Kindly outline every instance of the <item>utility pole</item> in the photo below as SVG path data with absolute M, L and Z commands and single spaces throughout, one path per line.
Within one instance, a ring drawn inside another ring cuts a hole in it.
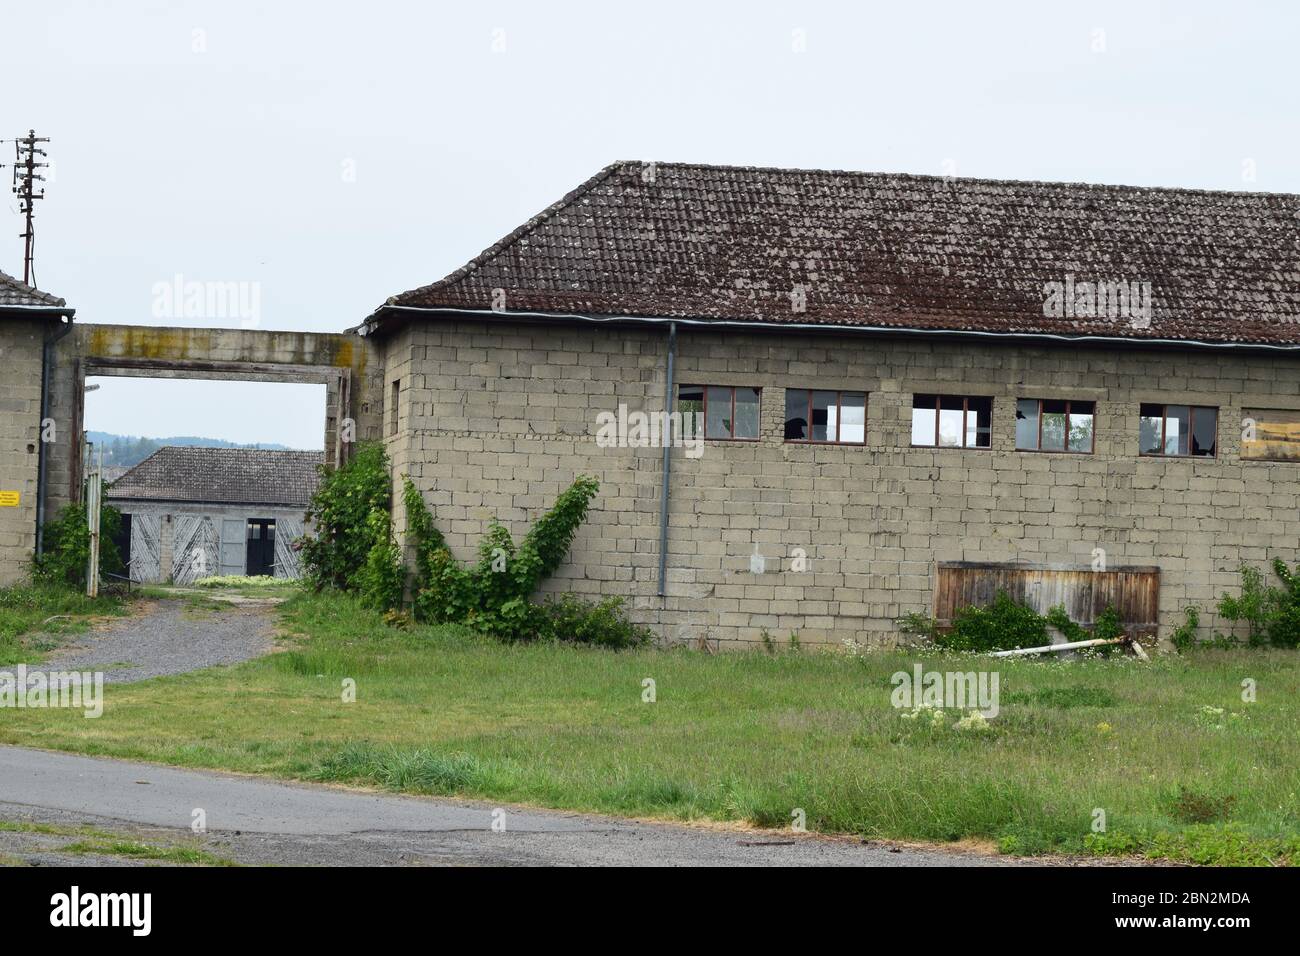
M 37 171 L 48 168 L 49 162 L 40 161 L 48 155 L 38 144 L 50 142 L 47 137 L 37 137 L 33 129 L 26 136 L 15 139 L 15 159 L 12 172 L 12 192 L 19 198 L 19 211 L 25 218 L 25 231 L 19 236 L 25 240 L 23 267 L 23 283 L 35 286 L 33 261 L 34 243 L 33 213 L 35 200 L 46 198 L 43 186 L 37 188 L 37 183 L 44 183 L 46 177 Z

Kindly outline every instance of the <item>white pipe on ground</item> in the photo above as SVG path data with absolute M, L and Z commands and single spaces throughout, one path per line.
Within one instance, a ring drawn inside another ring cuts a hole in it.
M 989 656 L 1000 657 L 1009 657 L 1069 650 L 1106 645 L 1112 645 L 1126 643 L 1130 640 L 1126 637 L 1104 639 L 1095 639 L 1063 643 L 1031 648 L 1024 648 L 992 652 Z

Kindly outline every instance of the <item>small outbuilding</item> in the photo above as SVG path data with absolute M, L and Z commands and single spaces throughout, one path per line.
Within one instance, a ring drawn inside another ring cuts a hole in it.
M 105 501 L 123 513 L 122 531 L 116 544 L 133 581 L 186 584 L 213 575 L 267 575 L 295 579 L 302 573 L 293 543 L 304 534 L 305 513 L 318 483 L 322 452 L 202 447 L 165 446 L 129 470 L 106 489 Z

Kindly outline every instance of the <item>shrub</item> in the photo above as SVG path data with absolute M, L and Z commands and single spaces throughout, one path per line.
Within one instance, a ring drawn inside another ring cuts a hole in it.
M 1172 642 L 1180 653 L 1188 650 L 1196 645 L 1196 633 L 1200 625 L 1199 610 L 1193 606 L 1189 606 L 1184 609 L 1185 621 L 1174 630 L 1171 636 Z
M 305 579 L 317 590 L 328 586 L 346 590 L 359 590 L 359 578 L 368 561 L 375 539 L 369 516 L 376 510 L 388 512 L 391 498 L 391 482 L 388 459 L 383 447 L 376 443 L 360 443 L 349 461 L 337 469 L 321 466 L 321 481 L 311 501 L 305 518 L 313 524 L 314 532 L 299 543 Z
M 958 611 L 948 632 L 937 637 L 936 641 L 939 645 L 953 650 L 977 652 L 1038 646 L 1049 643 L 1046 628 L 1046 619 L 1030 608 L 1014 601 L 1004 592 L 999 592 L 989 607 L 968 606 Z
M 924 641 L 935 642 L 939 636 L 938 623 L 931 615 L 913 611 L 905 614 L 894 622 L 901 633 Z
M 34 562 L 37 575 L 47 580 L 79 587 L 85 586 L 91 543 L 85 503 L 73 503 L 62 508 L 54 520 L 46 523 L 43 530 L 43 554 Z M 125 573 L 125 567 L 114 542 L 121 529 L 121 514 L 117 509 L 107 505 L 101 505 L 99 545 L 100 569 L 102 573 L 121 575 Z
M 1233 623 L 1243 622 L 1246 626 L 1248 643 L 1252 646 L 1270 644 L 1280 647 L 1294 648 L 1300 645 L 1300 568 L 1293 572 L 1282 559 L 1275 559 L 1272 564 L 1273 573 L 1281 583 L 1281 587 L 1265 585 L 1262 572 L 1245 564 L 1241 566 L 1242 587 L 1239 596 L 1223 594 L 1218 605 L 1219 614 Z
M 569 594 L 548 600 L 536 608 L 537 637 L 544 640 L 590 644 L 611 648 L 624 648 L 642 645 L 651 641 L 653 636 L 650 629 L 627 620 L 621 598 L 610 598 L 594 604 Z
M 1262 573 L 1256 568 L 1243 564 L 1239 568 L 1242 580 L 1241 593 L 1236 598 L 1224 593 L 1221 598 L 1218 607 L 1220 615 L 1233 623 L 1244 622 L 1247 627 L 1247 640 L 1251 646 L 1258 646 L 1264 643 L 1270 601 L 1269 590 L 1264 584 Z

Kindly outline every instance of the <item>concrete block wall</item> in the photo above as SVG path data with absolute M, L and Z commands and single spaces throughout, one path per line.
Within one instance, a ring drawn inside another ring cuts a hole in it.
M 413 476 L 458 557 L 469 561 L 491 518 L 502 520 L 517 539 L 579 473 L 597 476 L 602 490 L 567 562 L 544 589 L 626 598 L 635 618 L 654 627 L 665 641 L 758 643 L 765 629 L 775 640 L 891 642 L 901 613 L 931 610 L 937 561 L 1005 561 L 1088 566 L 1100 547 L 1109 565 L 1153 564 L 1161 567 L 1161 632 L 1179 624 L 1186 605 L 1199 605 L 1206 630 L 1219 624 L 1212 612 L 1217 595 L 1238 585 L 1238 564 L 1300 559 L 1300 463 L 1242 461 L 1238 455 L 1245 408 L 1300 409 L 1300 360 L 1259 354 L 1011 345 L 930 340 L 679 330 L 676 382 L 762 387 L 760 442 L 709 442 L 699 460 L 672 452 L 668 596 L 657 596 L 660 448 L 599 448 L 595 441 L 598 412 L 663 408 L 665 341 L 663 330 L 490 322 L 430 321 L 410 325 L 386 342 L 388 377 L 400 379 L 399 433 L 387 439 L 397 472 Z M 868 392 L 866 447 L 794 445 L 783 442 L 785 388 L 832 388 Z M 917 392 L 993 396 L 993 446 L 986 450 L 910 448 L 911 402 Z M 1139 403 L 1150 401 L 1219 407 L 1218 454 L 1213 460 L 1138 457 Z M 1021 452 L 1015 446 L 1015 401 L 1018 397 L 1096 401 L 1096 445 L 1092 455 Z M 764 557 L 764 574 L 750 572 L 755 549 Z M 792 570 L 797 548 L 807 556 L 808 570 Z
M 40 438 L 40 400 L 43 344 L 45 333 L 54 324 L 47 320 L 6 318 L 0 319 L 0 492 L 19 492 L 18 506 L 0 506 L 0 586 L 16 583 L 28 576 L 34 551 L 37 511 L 37 484 Z

